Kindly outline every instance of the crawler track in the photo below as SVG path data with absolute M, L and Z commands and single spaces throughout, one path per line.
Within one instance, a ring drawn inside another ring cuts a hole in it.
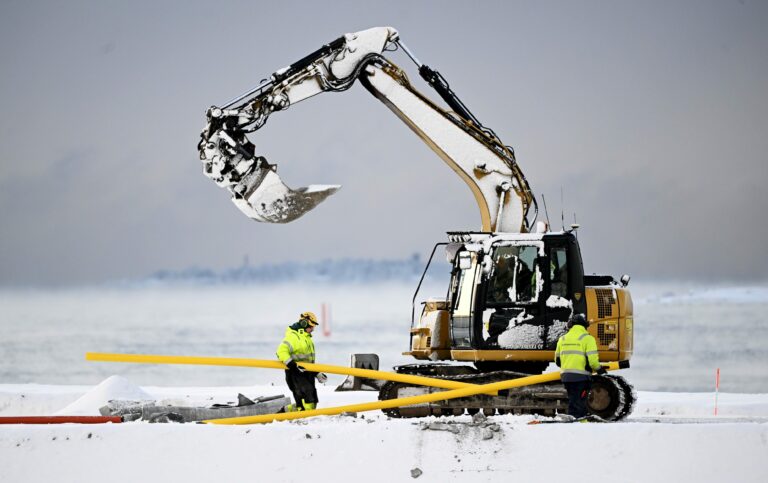
M 477 395 L 469 397 L 382 410 L 388 415 L 399 418 L 422 417 L 433 415 L 461 415 L 465 413 L 473 414 L 481 411 L 488 416 L 496 414 L 536 414 L 550 416 L 560 413 L 567 413 L 568 400 L 566 391 L 561 383 L 555 382 L 501 391 L 498 396 Z M 632 411 L 636 398 L 632 387 L 624 378 L 615 375 L 593 376 L 593 388 L 590 394 L 588 404 L 591 412 L 606 420 L 615 421 L 625 418 Z M 418 364 L 395 367 L 397 373 L 414 374 L 476 384 L 485 384 L 529 376 L 527 374 L 510 371 L 479 372 L 471 366 L 458 366 L 439 364 Z M 384 384 L 379 393 L 379 400 L 386 400 L 438 392 L 443 390 L 436 388 L 431 388 L 390 381 Z

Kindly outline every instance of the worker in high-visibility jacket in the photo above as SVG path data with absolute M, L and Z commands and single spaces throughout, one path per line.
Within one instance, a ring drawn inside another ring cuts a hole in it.
M 568 413 L 575 418 L 581 418 L 587 415 L 587 399 L 591 385 L 591 375 L 593 371 L 603 375 L 607 371 L 600 365 L 596 341 L 587 331 L 589 323 L 583 314 L 574 314 L 569 321 L 569 331 L 558 339 L 555 355 L 555 364 L 561 368 L 561 379 L 567 391 L 569 400 Z
M 315 363 L 315 348 L 311 333 L 318 324 L 316 315 L 312 312 L 305 312 L 300 315 L 299 320 L 286 329 L 285 336 L 276 351 L 278 359 L 286 365 L 285 377 L 288 385 L 294 397 L 295 404 L 287 406 L 287 411 L 295 411 L 315 409 L 318 402 L 317 392 L 315 386 L 315 380 L 324 383 L 327 379 L 326 374 L 307 371 L 297 364 L 302 362 Z

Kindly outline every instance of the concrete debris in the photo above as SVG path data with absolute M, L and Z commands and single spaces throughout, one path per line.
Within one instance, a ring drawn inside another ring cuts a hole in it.
M 479 412 L 472 415 L 472 421 L 475 425 L 479 425 L 487 420 L 487 418 L 483 412 Z
M 421 428 L 423 430 L 446 431 L 456 434 L 460 433 L 460 429 L 457 424 L 452 424 L 436 422 L 432 422 L 430 423 L 422 423 Z
M 111 400 L 99 410 L 102 416 L 121 416 L 124 422 L 142 420 L 152 423 L 174 423 L 195 422 L 207 420 L 275 413 L 284 410 L 291 400 L 283 395 L 269 396 L 250 399 L 238 393 L 238 405 L 228 404 L 214 404 L 209 407 L 193 407 L 173 405 L 155 401 Z
M 457 435 L 462 433 L 463 428 L 478 428 L 480 431 L 480 435 L 483 440 L 493 439 L 495 433 L 501 432 L 501 427 L 499 424 L 487 419 L 485 416 L 480 413 L 473 416 L 472 422 L 458 422 L 454 421 L 444 422 L 418 422 L 420 430 L 443 431 L 450 432 Z
M 181 423 L 185 422 L 184 417 L 180 414 L 173 412 L 169 412 L 165 412 L 151 413 L 144 419 L 151 423 Z
M 417 467 L 418 468 L 415 468 L 411 469 L 410 473 L 412 478 L 417 478 L 423 474 L 423 471 Z

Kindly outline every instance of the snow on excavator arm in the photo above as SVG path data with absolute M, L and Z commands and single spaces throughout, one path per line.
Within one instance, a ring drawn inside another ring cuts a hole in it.
M 220 107 L 211 107 L 207 112 L 208 123 L 202 133 L 198 147 L 206 176 L 231 192 L 233 202 L 250 218 L 261 222 L 287 223 L 301 216 L 339 189 L 337 185 L 312 185 L 294 190 L 286 186 L 277 174 L 275 165 L 258 155 L 247 135 L 263 127 L 270 115 L 321 92 L 346 90 L 358 79 L 371 93 L 385 104 L 468 184 L 481 211 L 482 230 L 492 232 L 526 232 L 532 221 L 527 220 L 530 207 L 536 205 L 527 182 L 516 162 L 513 150 L 501 142 L 494 132 L 481 124 L 452 91 L 441 74 L 418 61 L 399 38 L 398 31 L 389 27 L 378 27 L 341 37 L 291 65 L 279 70 L 257 87 Z M 412 87 L 405 73 L 381 54 L 399 47 L 419 66 L 419 72 L 449 106 L 450 110 L 444 110 Z

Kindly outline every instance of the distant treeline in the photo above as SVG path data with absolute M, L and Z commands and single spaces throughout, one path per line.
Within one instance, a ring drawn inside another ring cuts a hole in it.
M 353 259 L 325 260 L 314 262 L 288 262 L 273 264 L 250 265 L 246 259 L 240 267 L 217 271 L 207 268 L 192 267 L 177 271 L 160 270 L 139 282 L 145 282 L 167 284 L 185 283 L 204 284 L 251 284 L 301 281 L 308 282 L 339 283 L 364 283 L 394 281 L 417 282 L 423 273 L 426 263 L 417 253 L 405 259 Z M 437 278 L 445 281 L 449 268 L 442 256 L 436 256 L 427 275 L 428 279 Z

